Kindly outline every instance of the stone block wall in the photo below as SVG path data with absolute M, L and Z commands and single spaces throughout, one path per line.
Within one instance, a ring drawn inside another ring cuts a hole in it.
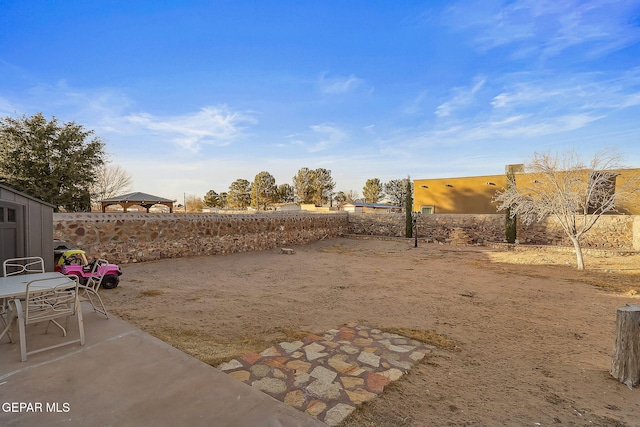
M 472 244 L 487 242 L 503 241 L 504 237 L 504 215 L 440 214 L 432 215 L 417 215 L 418 238 L 437 242 L 450 243 L 462 238 Z M 360 235 L 380 235 L 396 237 L 405 237 L 405 217 L 404 213 L 384 215 L 356 214 L 349 214 L 349 233 Z
M 269 249 L 303 244 L 347 234 L 395 238 L 405 238 L 405 214 L 388 214 L 384 215 L 343 213 L 325 214 L 309 213 L 249 214 L 224 215 L 220 214 L 195 214 L 191 215 L 127 213 L 54 213 L 54 237 L 86 251 L 91 256 L 102 257 L 117 263 L 126 263 L 187 256 L 210 255 Z M 504 214 L 471 215 L 467 214 L 417 215 L 418 238 L 423 241 L 434 241 L 451 244 L 483 244 L 504 242 Z M 594 227 L 583 239 L 583 248 L 640 251 L 640 216 L 611 215 L 601 217 Z M 526 226 L 519 224 L 518 239 L 521 244 L 538 245 L 571 246 L 562 229 L 552 220 Z
M 347 233 L 349 216 L 345 213 L 329 214 L 252 214 L 230 215 L 208 214 L 179 215 L 174 214 L 116 213 L 54 213 L 54 238 L 66 241 L 74 247 L 85 250 L 89 256 L 103 257 L 114 263 L 127 263 L 188 256 L 210 255 L 269 249 L 279 247 L 304 244 L 321 239 L 334 237 Z
M 385 236 L 394 237 L 405 237 L 405 214 L 395 214 L 397 213 L 382 215 L 363 213 L 349 213 L 349 234 L 360 235 Z
M 505 241 L 504 214 L 484 214 L 480 215 L 464 214 L 435 214 L 431 215 L 417 215 L 418 238 L 452 244 L 467 244 L 500 243 Z M 584 248 L 603 249 L 640 250 L 640 216 L 608 215 L 601 217 L 595 225 L 584 237 L 582 241 Z M 372 235 L 398 237 L 405 237 L 405 214 L 376 215 L 360 214 L 349 214 L 349 233 L 359 235 Z M 561 227 L 556 221 L 550 219 L 544 222 L 528 225 L 518 224 L 517 237 L 521 244 L 535 245 L 572 246 Z
M 587 232 L 581 240 L 582 248 L 604 249 L 640 250 L 640 243 L 638 239 L 640 235 L 640 223 L 637 216 L 625 215 L 605 215 L 600 217 L 592 229 Z M 519 224 L 517 232 L 519 242 L 529 244 L 540 245 L 573 246 L 561 226 L 555 219 L 550 218 L 544 221 L 527 226 Z

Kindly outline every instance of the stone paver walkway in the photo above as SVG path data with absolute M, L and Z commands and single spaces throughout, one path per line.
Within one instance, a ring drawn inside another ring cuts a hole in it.
M 238 358 L 220 365 L 219 369 L 289 405 L 305 412 L 331 426 L 337 425 L 353 411 L 357 405 L 374 398 L 383 391 L 385 385 L 398 379 L 435 347 L 398 335 L 362 326 L 346 326 L 339 329 L 328 331 L 324 336 L 310 335 L 299 341 L 290 343 L 284 342 L 258 353 L 247 353 Z

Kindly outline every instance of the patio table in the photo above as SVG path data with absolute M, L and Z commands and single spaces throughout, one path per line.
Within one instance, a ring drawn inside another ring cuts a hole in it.
M 35 280 L 48 279 L 42 284 L 33 284 L 30 290 L 39 290 L 46 291 L 58 286 L 68 283 L 71 287 L 75 286 L 75 281 L 69 277 L 57 272 L 46 272 L 44 273 L 35 273 L 23 275 L 17 275 L 5 277 L 0 277 L 0 301 L 5 299 L 9 300 L 17 298 L 24 298 L 26 295 L 27 284 Z M 5 318 L 6 326 L 0 334 L 0 341 L 4 336 L 8 332 L 13 321 L 17 316 L 11 308 Z

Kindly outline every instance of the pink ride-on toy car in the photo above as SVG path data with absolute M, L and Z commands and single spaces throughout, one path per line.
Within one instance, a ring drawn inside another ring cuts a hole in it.
M 85 251 L 80 250 L 68 250 L 61 255 L 55 269 L 65 275 L 74 275 L 79 277 L 80 284 L 86 284 L 88 278 L 91 277 L 94 265 L 98 260 L 94 258 L 91 262 L 88 262 Z M 94 276 L 97 277 L 104 275 L 100 286 L 106 289 L 112 289 L 118 286 L 122 272 L 118 265 L 104 263 L 99 266 Z

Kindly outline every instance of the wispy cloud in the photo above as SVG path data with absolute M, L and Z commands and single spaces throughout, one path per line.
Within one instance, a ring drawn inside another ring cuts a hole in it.
M 324 73 L 319 79 L 317 84 L 320 92 L 329 95 L 336 95 L 343 94 L 355 91 L 364 86 L 364 81 L 352 74 L 346 77 L 329 77 Z
M 640 67 L 620 73 L 584 73 L 567 76 L 561 75 L 531 74 L 527 76 L 503 76 L 503 90 L 492 98 L 491 104 L 495 110 L 531 109 L 538 108 L 540 113 L 555 113 L 559 111 L 581 111 L 614 110 L 637 105 L 640 100 Z
M 240 137 L 246 126 L 257 122 L 255 118 L 245 112 L 233 111 L 224 105 L 220 106 L 203 107 L 200 111 L 179 116 L 163 117 L 157 117 L 147 113 L 132 114 L 125 117 L 124 120 L 140 128 L 149 130 L 159 135 L 161 139 L 169 140 L 196 153 L 203 144 L 221 146 L 225 146 L 230 144 Z
M 551 135 L 581 128 L 603 117 L 586 113 L 584 114 L 568 114 L 551 117 L 528 115 L 519 115 L 497 120 L 479 121 L 465 128 L 455 127 L 456 131 L 452 133 L 449 129 L 438 130 L 427 137 L 441 139 L 448 135 L 451 142 L 458 144 L 463 142 L 484 141 L 490 139 L 502 139 L 525 140 L 529 138 Z
M 0 115 L 6 116 L 10 116 L 15 114 L 17 109 L 16 108 L 8 99 L 1 97 L 0 98 Z
M 82 88 L 73 87 L 66 80 L 61 80 L 53 84 L 40 83 L 30 88 L 27 92 L 29 97 L 23 101 L 27 103 L 38 103 L 38 108 L 55 111 L 66 111 L 74 117 L 68 119 L 84 121 L 94 125 L 100 122 L 107 122 L 124 114 L 134 103 L 119 89 L 106 87 Z
M 640 9 L 640 0 L 595 0 L 591 1 L 571 0 L 564 1 L 546 0 L 518 0 L 510 2 L 480 0 L 472 3 L 466 1 L 450 7 L 445 14 L 445 21 L 456 30 L 474 33 L 474 44 L 483 53 L 502 46 L 509 46 L 513 48 L 511 54 L 514 58 L 534 55 L 543 58 L 553 57 L 573 47 L 580 46 L 587 57 L 597 57 L 635 43 L 640 39 L 640 31 L 632 21 L 632 17 L 637 16 Z
M 422 112 L 422 105 L 423 101 L 427 98 L 428 92 L 427 90 L 423 90 L 413 99 L 408 102 L 403 108 L 402 110 L 405 114 L 412 115 L 418 114 Z
M 480 90 L 485 83 L 485 79 L 481 78 L 476 78 L 474 85 L 470 88 L 462 88 L 458 87 L 453 89 L 454 94 L 451 99 L 439 105 L 434 113 L 439 117 L 448 117 L 453 111 L 470 105 L 474 102 L 476 93 Z
M 439 105 L 435 112 L 435 118 L 413 128 L 409 128 L 388 137 L 383 145 L 387 147 L 394 145 L 399 150 L 409 147 L 461 146 L 465 144 L 504 141 L 539 141 L 541 137 L 554 136 L 589 126 L 622 110 L 640 105 L 640 67 L 622 72 L 599 72 L 560 74 L 537 72 L 506 74 L 474 79 L 474 83 L 466 87 L 453 88 L 451 98 Z
M 344 141 L 346 137 L 346 133 L 337 127 L 326 123 L 323 124 L 310 126 L 319 140 L 308 150 L 311 152 L 317 152 L 322 151 L 339 144 Z
M 22 110 L 42 111 L 46 115 L 52 112 L 62 120 L 73 120 L 93 129 L 102 136 L 111 134 L 120 137 L 139 137 L 146 134 L 152 134 L 155 141 L 175 144 L 193 152 L 198 152 L 203 145 L 227 146 L 242 136 L 245 129 L 257 123 L 255 116 L 252 112 L 234 110 L 226 105 L 206 106 L 197 111 L 177 115 L 161 116 L 145 111 L 132 113 L 135 103 L 120 89 L 100 87 L 86 89 L 74 87 L 62 80 L 54 84 L 39 84 L 31 87 L 28 91 L 29 96 L 22 99 Z M 0 112 L 13 108 L 11 100 L 0 97 Z M 66 112 L 66 116 L 60 115 L 60 111 Z
M 318 153 L 340 144 L 345 141 L 347 137 L 347 133 L 340 128 L 330 123 L 323 123 L 316 125 L 312 125 L 308 128 L 312 131 L 293 135 L 290 136 L 292 143 L 305 148 L 310 153 Z

